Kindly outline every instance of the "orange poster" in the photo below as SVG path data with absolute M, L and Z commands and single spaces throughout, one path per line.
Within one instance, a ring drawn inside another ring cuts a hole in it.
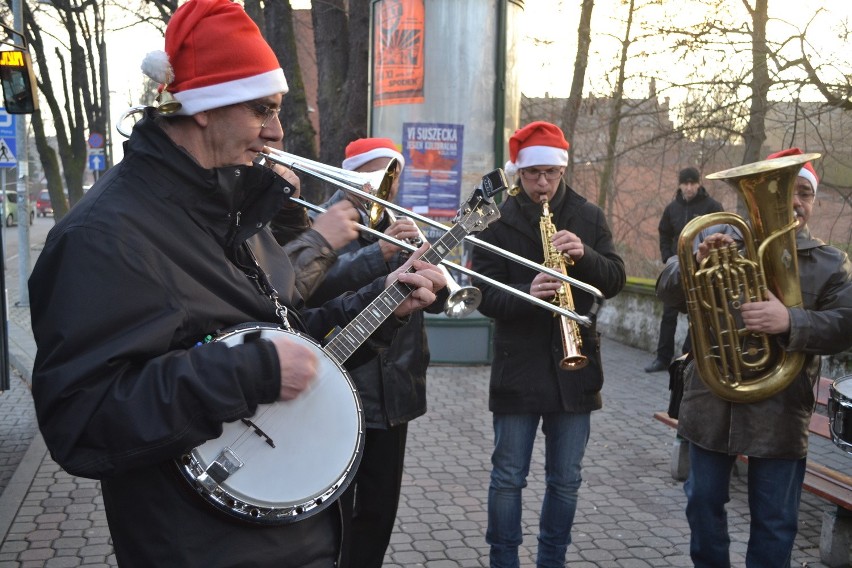
M 375 12 L 374 29 L 373 62 L 374 106 L 397 104 L 423 103 L 425 15 L 424 0 L 384 0 L 378 4 Z

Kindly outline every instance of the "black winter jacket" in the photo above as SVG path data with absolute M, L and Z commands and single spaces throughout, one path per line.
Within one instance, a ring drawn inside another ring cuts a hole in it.
M 360 396 L 367 427 L 384 429 L 406 423 L 426 413 L 426 373 L 430 358 L 423 313 L 418 311 L 409 316 L 408 323 L 399 329 L 390 345 L 385 348 L 376 348 L 377 356 L 349 370 Z M 387 263 L 375 238 L 362 232 L 359 238 L 336 251 L 338 258 L 308 301 L 309 305 L 319 305 L 345 291 L 361 285 L 398 268 L 408 256 L 398 253 Z M 443 290 L 428 311 L 435 313 L 440 312 L 447 294 Z M 346 196 L 339 191 L 322 207 L 327 208 Z M 388 226 L 386 221 L 376 229 L 384 232 Z M 369 224 L 363 212 L 361 223 Z
M 496 320 L 489 403 L 490 411 L 497 413 L 535 413 L 564 412 L 587 413 L 602 407 L 601 392 L 604 378 L 599 349 L 599 336 L 594 329 L 581 326 L 582 352 L 590 361 L 584 369 L 563 372 L 559 367 L 563 352 L 558 318 L 551 312 L 485 283 L 476 282 L 484 295 L 478 311 Z M 558 230 L 566 229 L 578 235 L 585 245 L 584 256 L 568 269 L 569 276 L 596 287 L 608 298 L 615 296 L 624 286 L 626 277 L 623 261 L 617 253 L 602 211 L 562 183 L 550 205 L 554 224 Z M 544 254 L 538 222 L 542 207 L 530 201 L 522 191 L 517 197 L 509 199 L 501 205 L 501 218 L 484 231 L 479 238 L 537 263 L 543 262 Z M 528 294 L 536 271 L 477 246 L 473 255 L 473 270 Z M 587 293 L 572 288 L 575 309 L 583 315 L 589 311 L 594 299 Z
M 316 309 L 295 312 L 301 305 L 290 262 L 265 225 L 286 200 L 279 177 L 262 167 L 202 168 L 147 116 L 135 125 L 122 162 L 111 169 L 50 233 L 29 281 L 33 330 L 38 349 L 33 372 L 33 393 L 40 429 L 55 461 L 72 475 L 101 479 L 107 516 L 117 557 L 122 566 L 331 566 L 336 556 L 339 538 L 334 506 L 298 523 L 276 527 L 260 527 L 237 522 L 214 510 L 178 478 L 174 458 L 221 433 L 221 423 L 250 416 L 259 403 L 271 402 L 278 398 L 280 369 L 274 346 L 267 340 L 231 347 L 217 341 L 198 345 L 208 334 L 245 322 L 279 322 L 272 300 L 252 282 L 247 273 L 263 278 L 250 256 L 254 255 L 292 317 L 291 321 L 317 338 L 353 317 L 383 290 L 383 281 Z
M 677 255 L 677 243 L 679 235 L 688 222 L 695 218 L 705 214 L 723 211 L 722 205 L 710 196 L 702 185 L 693 199 L 686 201 L 683 196 L 682 191 L 678 189 L 675 198 L 669 203 L 665 209 L 658 226 L 661 257 L 664 263 L 672 256 Z

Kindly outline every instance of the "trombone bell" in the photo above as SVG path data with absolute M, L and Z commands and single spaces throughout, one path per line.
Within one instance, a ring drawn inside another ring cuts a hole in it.
M 447 287 L 449 295 L 445 303 L 444 314 L 451 318 L 462 318 L 467 316 L 477 309 L 481 301 L 481 291 L 477 288 L 473 286 L 460 286 L 452 277 L 444 265 L 441 264 L 437 267 L 443 272 L 447 282 Z

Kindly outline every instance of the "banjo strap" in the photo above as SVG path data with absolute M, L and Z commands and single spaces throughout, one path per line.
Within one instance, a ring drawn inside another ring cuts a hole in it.
M 280 302 L 278 292 L 272 284 L 267 273 L 263 270 L 249 244 L 246 241 L 245 246 L 256 269 L 255 271 L 245 270 L 244 272 L 248 278 L 254 282 L 260 292 L 268 297 L 273 303 L 275 307 L 275 311 L 282 323 L 282 327 L 286 330 L 292 332 L 293 329 L 289 322 L 288 317 L 289 313 L 287 307 Z

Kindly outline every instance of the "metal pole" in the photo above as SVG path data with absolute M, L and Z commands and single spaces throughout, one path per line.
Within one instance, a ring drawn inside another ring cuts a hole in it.
M 5 274 L 6 263 L 5 260 L 5 246 L 4 223 L 0 222 L 0 248 L 2 248 L 2 256 L 0 256 L 0 323 L 2 323 L 2 329 L 0 329 L 0 392 L 4 392 L 10 390 L 10 369 L 8 357 L 8 319 L 7 292 Z M 6 167 L 0 168 L 0 184 L 2 184 L 3 198 L 3 209 L 5 213 L 6 201 Z M 2 219 L 5 220 L 5 214 Z
M 30 210 L 28 186 L 28 168 L 27 115 L 23 114 L 18 116 L 16 123 L 17 164 L 17 182 L 16 189 L 18 201 L 17 208 L 19 263 L 19 299 L 16 305 L 22 307 L 29 307 L 29 301 L 27 281 L 30 271 L 30 249 L 29 214 Z M 15 29 L 24 34 L 24 26 L 22 14 L 22 0 L 13 0 L 14 22 Z

